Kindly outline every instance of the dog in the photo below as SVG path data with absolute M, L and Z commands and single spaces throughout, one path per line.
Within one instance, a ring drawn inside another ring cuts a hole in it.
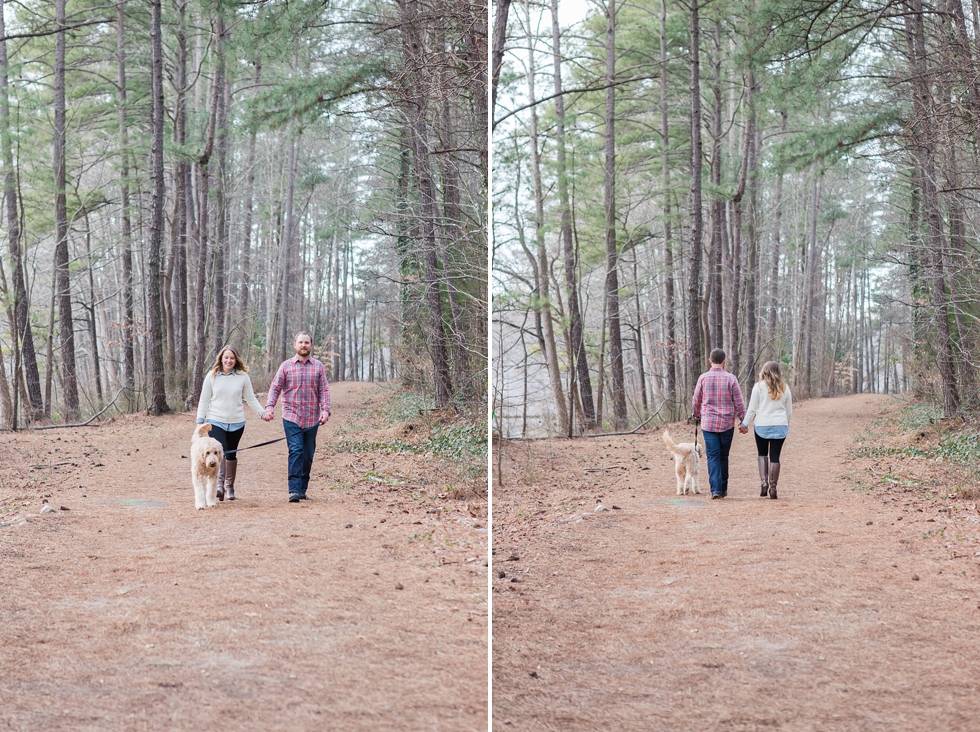
M 677 489 L 677 495 L 684 495 L 689 493 L 689 487 L 693 487 L 695 493 L 700 494 L 700 447 L 697 442 L 675 443 L 666 429 L 661 436 L 674 457 Z
M 223 448 L 220 442 L 208 435 L 212 425 L 206 423 L 196 426 L 192 439 L 190 456 L 191 460 L 191 475 L 195 496 L 195 509 L 201 509 L 217 506 L 217 480 L 220 464 L 223 458 Z

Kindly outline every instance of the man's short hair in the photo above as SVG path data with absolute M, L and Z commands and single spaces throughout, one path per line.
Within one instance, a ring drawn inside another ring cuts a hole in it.
M 710 361 L 714 364 L 719 365 L 725 362 L 726 358 L 726 355 L 723 349 L 716 348 L 711 351 L 710 356 Z
M 312 338 L 311 334 L 305 331 L 301 331 L 295 334 L 293 342 L 297 342 L 301 336 L 305 336 L 312 342 Z

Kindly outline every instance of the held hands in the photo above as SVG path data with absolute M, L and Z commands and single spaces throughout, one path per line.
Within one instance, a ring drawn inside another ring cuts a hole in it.
M 739 425 L 739 430 L 740 434 L 745 434 L 749 431 L 748 427 L 744 425 Z
M 261 416 L 261 419 L 266 422 L 271 422 L 274 418 L 274 410 L 266 409 Z

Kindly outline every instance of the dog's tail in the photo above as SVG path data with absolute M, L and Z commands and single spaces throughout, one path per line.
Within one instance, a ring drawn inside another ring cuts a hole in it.
M 211 429 L 212 425 L 208 423 L 204 423 L 196 426 L 194 434 L 194 438 L 201 438 L 206 436 Z
M 679 451 L 676 444 L 671 437 L 668 430 L 665 429 L 663 433 L 662 432 L 662 437 L 669 450 L 675 453 Z

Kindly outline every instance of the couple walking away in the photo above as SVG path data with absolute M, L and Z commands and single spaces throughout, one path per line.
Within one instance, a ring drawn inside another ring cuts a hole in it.
M 288 466 L 289 503 L 306 499 L 315 450 L 318 427 L 326 422 L 330 415 L 329 385 L 323 364 L 312 356 L 312 339 L 309 333 L 299 332 L 294 339 L 293 346 L 296 355 L 281 364 L 271 384 L 265 408 L 256 399 L 247 369 L 237 351 L 230 347 L 222 348 L 214 365 L 204 379 L 197 415 L 197 424 L 210 423 L 212 427 L 209 434 L 222 444 L 225 457 L 219 470 L 217 498 L 235 500 L 235 485 L 238 468 L 237 451 L 246 424 L 243 404 L 247 404 L 264 421 L 272 421 L 276 404 L 281 394 L 283 402 L 283 425 L 289 453 Z
M 762 497 L 777 499 L 777 485 L 780 473 L 780 453 L 788 432 L 792 409 L 792 397 L 789 387 L 782 378 L 779 364 L 771 360 L 763 365 L 758 381 L 753 387 L 747 413 L 737 378 L 725 370 L 726 354 L 722 349 L 714 349 L 710 355 L 710 370 L 699 377 L 693 396 L 693 421 L 700 422 L 705 444 L 711 494 L 712 499 L 726 498 L 728 488 L 729 454 L 734 434 L 734 425 L 737 417 L 741 434 L 747 433 L 749 424 L 755 419 L 754 432 L 757 448 Z

